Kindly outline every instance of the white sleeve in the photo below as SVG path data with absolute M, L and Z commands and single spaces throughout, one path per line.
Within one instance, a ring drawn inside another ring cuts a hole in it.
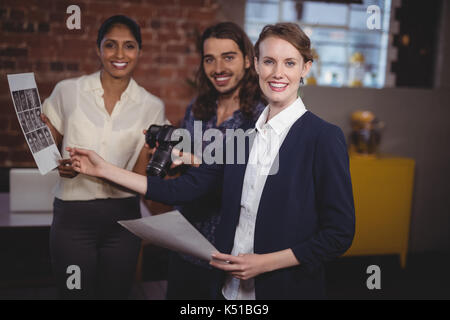
M 161 102 L 161 106 L 159 110 L 159 113 L 157 114 L 155 122 L 148 125 L 155 124 L 162 125 L 166 124 L 170 125 L 171 124 L 169 120 L 166 118 L 165 111 L 165 107 L 163 102 Z
M 169 125 L 171 124 L 166 117 L 165 112 L 165 108 L 164 104 L 159 98 L 153 97 L 144 102 L 147 104 L 153 104 L 154 106 L 153 108 L 149 108 L 150 110 L 152 109 L 156 109 L 156 115 L 152 117 L 148 117 L 149 119 L 146 124 L 145 130 L 149 130 L 147 129 L 152 125 L 163 125 L 167 124 Z M 141 139 L 138 145 L 138 150 L 141 150 L 145 143 L 145 137 L 143 134 Z
M 48 117 L 52 124 L 58 132 L 62 135 L 64 135 L 64 120 L 62 95 L 63 97 L 61 83 L 58 83 L 55 87 L 51 94 L 43 103 L 43 113 Z

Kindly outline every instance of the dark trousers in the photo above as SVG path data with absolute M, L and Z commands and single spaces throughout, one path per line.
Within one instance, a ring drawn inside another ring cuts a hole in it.
M 171 252 L 169 260 L 168 281 L 167 294 L 166 298 L 169 300 L 204 300 L 211 299 L 211 282 L 213 279 L 213 270 L 188 262 L 177 254 Z
M 139 201 L 137 197 L 122 199 L 104 199 L 84 201 L 63 201 L 55 198 L 54 205 L 54 215 L 50 233 L 50 250 L 52 261 L 52 265 L 60 297 L 64 299 L 127 299 L 133 283 L 141 243 L 140 239 L 118 224 L 117 221 L 141 218 Z M 81 288 L 74 287 L 77 283 L 75 270 L 68 267 L 73 265 L 79 267 L 79 281 Z

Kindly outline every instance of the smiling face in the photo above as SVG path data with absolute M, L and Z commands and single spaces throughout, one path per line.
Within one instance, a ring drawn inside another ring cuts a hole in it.
M 230 39 L 208 38 L 203 45 L 203 65 L 204 71 L 207 77 L 220 94 L 226 94 L 234 92 L 235 89 L 239 87 L 241 81 L 245 74 L 246 69 L 250 68 L 250 62 L 247 57 L 244 57 L 236 42 Z
M 255 57 L 255 67 L 259 77 L 259 84 L 271 107 L 279 108 L 281 109 L 288 106 L 297 99 L 298 91 L 300 84 L 301 78 L 307 75 L 311 66 L 311 60 L 304 64 L 304 59 L 300 53 L 292 44 L 285 40 L 280 38 L 271 36 L 263 40 L 259 45 L 259 57 Z
M 102 40 L 99 48 L 97 48 L 97 53 L 101 60 L 104 69 L 111 77 L 118 78 L 130 77 L 137 64 L 140 53 L 139 47 L 137 42 L 130 30 L 124 25 L 119 24 L 112 27 Z

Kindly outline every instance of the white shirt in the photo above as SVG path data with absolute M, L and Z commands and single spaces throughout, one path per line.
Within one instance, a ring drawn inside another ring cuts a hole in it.
M 231 254 L 236 256 L 239 254 L 249 254 L 254 253 L 254 235 L 256 219 L 260 200 L 268 174 L 276 174 L 278 171 L 278 152 L 284 140 L 292 125 L 307 111 L 301 99 L 298 97 L 296 101 L 275 116 L 266 123 L 269 112 L 269 106 L 266 107 L 258 119 L 255 126 L 256 134 L 250 153 L 249 158 L 244 177 L 241 201 L 241 207 L 240 216 L 235 235 L 234 244 Z M 254 279 L 245 280 L 239 280 L 228 274 L 221 292 L 227 300 L 254 300 L 255 296 Z
M 62 158 L 69 158 L 69 153 L 64 149 L 68 146 L 94 150 L 107 161 L 115 165 L 132 171 L 145 141 L 142 129 L 148 129 L 149 125 L 166 123 L 164 104 L 160 99 L 154 96 L 141 87 L 132 79 L 116 104 L 110 116 L 106 110 L 103 98 L 104 91 L 100 79 L 100 71 L 93 74 L 61 81 L 55 87 L 50 97 L 43 102 L 43 111 L 57 130 L 63 135 L 62 148 Z M 103 180 L 83 175 L 79 175 L 74 178 L 60 178 L 55 197 L 64 200 L 86 200 L 112 198 L 125 198 L 133 195 Z

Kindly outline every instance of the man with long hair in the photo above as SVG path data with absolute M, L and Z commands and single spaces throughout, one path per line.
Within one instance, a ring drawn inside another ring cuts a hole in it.
M 196 82 L 198 94 L 195 100 L 188 106 L 181 126 L 189 131 L 194 138 L 194 125 L 195 121 L 201 121 L 202 133 L 209 129 L 214 128 L 225 134 L 226 129 L 236 129 L 254 123 L 265 107 L 264 101 L 258 84 L 258 77 L 254 67 L 254 50 L 251 42 L 243 30 L 236 24 L 229 22 L 223 22 L 207 28 L 200 39 L 198 48 L 201 56 L 201 62 L 197 73 Z M 208 263 L 192 257 L 174 253 L 170 256 L 167 299 L 206 299 L 210 296 L 209 287 L 212 277 L 212 269 Z M 215 244 L 215 230 L 220 221 L 220 199 L 221 189 L 213 190 L 209 195 L 192 204 L 178 208 L 211 243 Z M 209 142 L 201 141 L 203 150 Z

